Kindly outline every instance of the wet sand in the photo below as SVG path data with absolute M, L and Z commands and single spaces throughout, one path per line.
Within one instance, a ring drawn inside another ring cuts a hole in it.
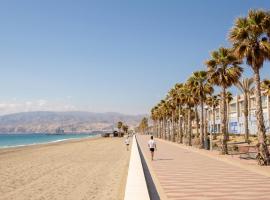
M 5 149 L 0 150 L 0 200 L 85 200 L 89 199 L 104 200 L 120 200 L 124 198 L 124 193 L 130 153 L 125 150 L 124 138 L 98 138 L 96 139 L 85 139 L 74 141 L 69 141 L 45 145 L 38 145 L 26 147 Z

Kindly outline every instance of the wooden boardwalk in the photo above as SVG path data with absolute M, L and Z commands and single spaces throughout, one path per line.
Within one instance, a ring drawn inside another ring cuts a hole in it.
M 160 140 L 157 141 L 158 150 L 154 161 L 150 161 L 150 154 L 147 147 L 147 141 L 149 140 L 149 136 L 138 136 L 138 142 L 147 162 L 151 164 L 150 169 L 154 171 L 155 177 L 158 181 L 168 199 L 177 200 L 266 200 L 270 199 L 270 178 L 268 177 L 235 165 L 206 156 L 184 148 L 179 145 Z

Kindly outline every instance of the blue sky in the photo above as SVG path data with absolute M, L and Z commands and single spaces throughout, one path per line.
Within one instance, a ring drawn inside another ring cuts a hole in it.
M 44 110 L 85 110 L 97 112 L 119 112 L 131 114 L 148 113 L 151 107 L 160 100 L 175 83 L 185 81 L 192 72 L 196 70 L 204 69 L 203 62 L 209 58 L 209 53 L 222 45 L 229 46 L 226 38 L 235 18 L 239 16 L 245 16 L 250 8 L 270 8 L 269 1 L 251 0 L 205 1 L 193 0 L 179 1 L 175 0 L 165 1 L 156 0 L 110 1 L 99 0 L 95 1 L 44 0 L 22 1 L 7 0 L 0 2 L 0 71 L 0 114 L 21 111 Z M 261 76 L 270 78 L 269 63 L 266 63 Z M 246 75 L 251 73 L 246 69 Z

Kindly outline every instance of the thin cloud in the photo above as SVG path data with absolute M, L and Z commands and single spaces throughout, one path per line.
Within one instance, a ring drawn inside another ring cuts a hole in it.
M 41 111 L 72 111 L 77 110 L 76 106 L 62 102 L 54 102 L 43 99 L 40 99 L 35 101 L 15 102 L 0 102 L 0 115 L 4 115 L 9 114 L 21 112 Z

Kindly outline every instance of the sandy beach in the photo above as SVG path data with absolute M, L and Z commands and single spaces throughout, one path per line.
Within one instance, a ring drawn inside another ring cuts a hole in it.
M 104 200 L 120 200 L 124 198 L 124 193 L 130 153 L 125 150 L 124 138 L 99 138 L 95 139 L 86 139 L 75 141 L 71 141 L 45 145 L 39 145 L 27 147 L 0 150 L 0 200 L 85 200 L 89 199 Z

